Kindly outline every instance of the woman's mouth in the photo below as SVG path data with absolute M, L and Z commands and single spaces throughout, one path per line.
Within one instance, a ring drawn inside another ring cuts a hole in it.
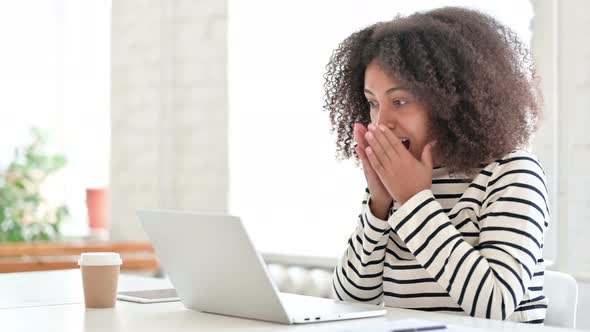
M 406 148 L 407 149 L 409 150 L 410 144 L 410 140 L 406 138 L 402 138 L 401 141 L 402 143 Z

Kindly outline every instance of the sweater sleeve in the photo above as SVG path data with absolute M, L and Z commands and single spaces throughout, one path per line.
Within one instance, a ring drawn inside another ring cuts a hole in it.
M 404 241 L 407 247 L 415 256 L 417 260 L 436 281 L 464 311 L 472 316 L 504 320 L 516 310 L 531 282 L 535 265 L 542 260 L 542 245 L 548 217 L 547 192 L 543 171 L 536 161 L 521 160 L 504 167 L 498 167 L 489 180 L 484 201 L 480 202 L 481 208 L 476 224 L 480 229 L 479 242 L 475 247 L 466 242 L 444 212 L 430 190 L 425 190 L 417 194 L 400 207 L 388 220 L 392 228 Z
M 334 270 L 332 283 L 335 298 L 345 301 L 351 301 L 380 304 L 383 297 L 383 271 L 386 248 L 390 227 L 387 221 L 379 219 L 373 215 L 369 207 L 370 193 L 366 190 L 355 230 L 349 238 L 347 247 L 342 257 Z

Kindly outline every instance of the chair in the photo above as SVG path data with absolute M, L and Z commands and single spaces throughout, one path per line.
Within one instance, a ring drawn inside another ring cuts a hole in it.
M 332 298 L 332 273 L 337 260 L 332 258 L 318 257 L 310 257 L 274 254 L 263 254 L 263 258 L 268 266 L 268 270 L 277 287 L 281 292 L 327 298 Z
M 545 320 L 546 325 L 570 328 L 575 328 L 578 293 L 578 287 L 575 279 L 570 275 L 565 273 L 553 271 L 545 271 L 544 284 L 544 291 L 545 295 L 548 299 L 548 308 Z

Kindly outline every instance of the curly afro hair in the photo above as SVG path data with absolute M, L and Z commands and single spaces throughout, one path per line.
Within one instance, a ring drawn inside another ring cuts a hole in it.
M 354 150 L 353 124 L 360 122 L 366 126 L 370 123 L 369 106 L 363 92 L 365 69 L 372 60 L 377 60 L 386 72 L 409 88 L 411 92 L 427 105 L 429 112 L 429 126 L 431 138 L 438 140 L 434 152 L 436 161 L 453 172 L 471 173 L 482 164 L 498 159 L 516 149 L 525 147 L 538 126 L 541 113 L 542 98 L 529 51 L 513 31 L 488 15 L 474 10 L 454 7 L 446 7 L 402 17 L 398 16 L 391 21 L 379 22 L 354 33 L 344 40 L 332 54 L 325 76 L 325 110 L 329 111 L 332 126 L 331 133 L 337 132 L 336 152 L 338 159 L 358 158 Z

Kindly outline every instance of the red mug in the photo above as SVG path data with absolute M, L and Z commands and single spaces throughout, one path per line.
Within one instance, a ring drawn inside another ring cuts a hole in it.
M 107 188 L 86 188 L 86 201 L 88 212 L 89 227 L 92 229 L 109 229 L 109 197 Z

